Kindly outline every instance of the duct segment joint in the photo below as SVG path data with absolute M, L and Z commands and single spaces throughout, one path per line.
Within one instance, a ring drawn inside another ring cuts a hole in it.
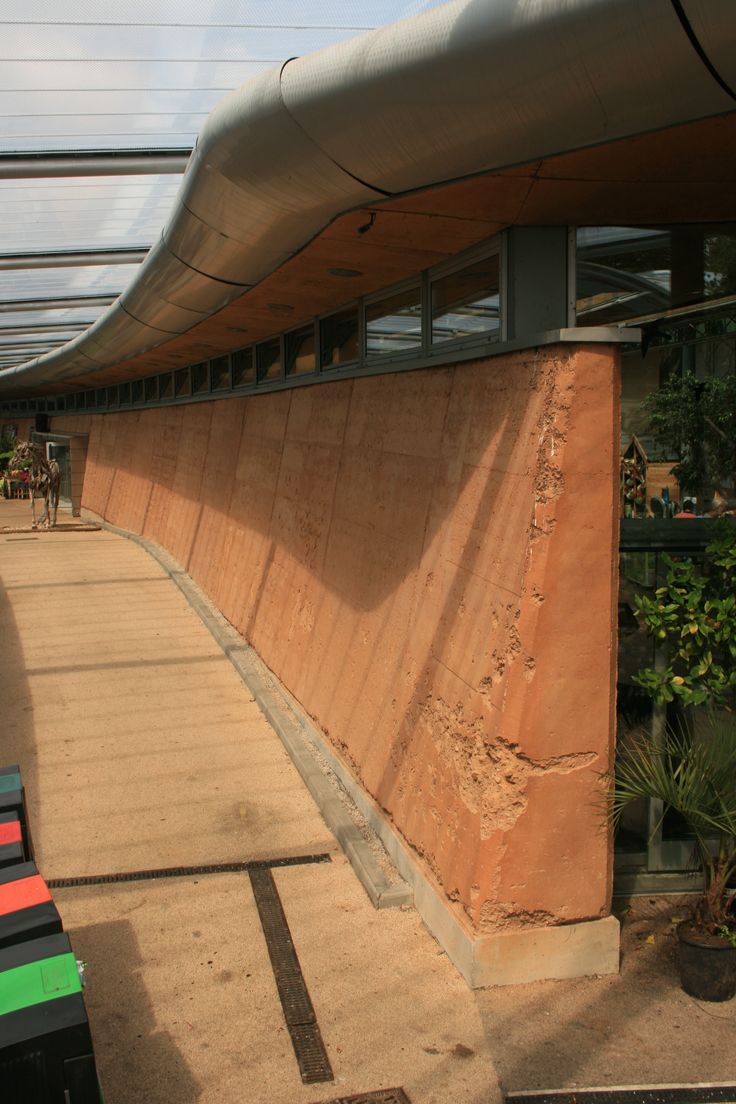
M 250 290 L 255 284 L 243 284 L 236 281 L 228 280 L 197 268 L 174 251 L 164 235 L 169 223 L 162 234 L 161 240 L 172 257 L 191 271 L 200 276 L 227 287 L 238 289 L 244 292 Z M 214 227 L 198 214 L 195 213 L 182 201 L 179 206 L 189 215 L 208 228 L 211 232 L 224 237 L 221 231 Z
M 286 60 L 279 71 L 279 94 L 283 108 L 295 126 L 302 132 L 312 145 L 319 149 L 323 156 L 329 160 L 339 171 L 363 187 L 368 188 L 381 198 L 393 198 L 396 193 L 385 190 L 357 176 L 336 160 L 309 134 L 295 117 L 289 108 L 283 95 L 282 78 L 288 64 L 299 59 L 295 57 Z

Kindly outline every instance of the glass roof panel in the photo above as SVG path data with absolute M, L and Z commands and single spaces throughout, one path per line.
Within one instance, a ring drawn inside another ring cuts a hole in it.
M 26 328 L 31 331 L 35 325 L 53 323 L 82 323 L 85 328 L 93 323 L 104 311 L 106 307 L 97 307 L 86 304 L 84 306 L 55 308 L 38 307 L 28 311 L 3 310 L 0 314 L 0 324 L 4 327 Z
M 16 299 L 26 299 L 64 295 L 97 294 L 119 294 L 127 285 L 137 269 L 137 264 L 122 265 L 74 266 L 59 268 L 7 271 L 0 271 L 0 299 L 7 302 Z
M 180 182 L 180 176 L 179 175 L 117 176 L 90 178 L 59 178 L 55 180 L 0 180 L 0 238 L 3 253 L 30 253 L 111 247 L 148 248 L 158 237 L 167 217 Z M 130 280 L 135 273 L 132 269 L 126 276 Z

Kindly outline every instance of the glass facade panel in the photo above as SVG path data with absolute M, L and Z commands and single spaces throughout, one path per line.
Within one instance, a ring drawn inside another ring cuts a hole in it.
M 365 308 L 366 330 L 366 356 L 373 357 L 415 352 L 422 343 L 421 292 L 418 286 L 394 294 L 380 300 L 368 303 Z
M 228 355 L 213 359 L 210 363 L 211 383 L 211 389 L 214 391 L 226 390 L 230 388 L 230 364 Z
M 144 396 L 143 381 L 141 380 L 134 380 L 131 385 L 131 398 L 133 404 L 140 403 L 143 401 Z
M 256 347 L 257 373 L 258 381 L 279 379 L 281 375 L 281 362 L 280 339 L 274 339 L 261 344 Z
M 207 363 L 201 363 L 191 367 L 191 388 L 193 394 L 199 394 L 209 392 L 209 367 Z
M 144 385 L 145 400 L 148 402 L 158 400 L 158 377 L 150 377 L 145 380 Z
M 433 344 L 475 336 L 498 337 L 500 325 L 499 272 L 499 258 L 497 254 L 485 258 L 457 271 L 442 277 L 431 284 L 432 318 L 431 340 Z
M 233 388 L 241 387 L 250 385 L 255 382 L 255 373 L 253 353 L 252 347 L 234 352 L 231 357 L 232 384 Z
M 736 397 L 736 306 L 727 311 L 721 309 L 694 318 L 661 320 L 644 354 L 640 348 L 626 350 L 622 357 L 621 437 L 621 516 L 645 520 L 676 518 L 678 514 L 706 516 L 732 501 L 736 507 L 732 454 L 736 425 L 733 402 Z
M 315 373 L 316 368 L 315 330 L 313 324 L 285 335 L 285 366 L 287 376 Z
M 663 314 L 670 310 L 736 294 L 736 226 L 729 224 L 648 228 L 604 227 L 579 228 L 577 232 L 577 274 L 576 307 L 578 325 L 608 324 Z
M 357 361 L 359 357 L 359 311 L 357 305 L 332 315 L 320 321 L 320 347 L 321 365 L 323 369 L 334 368 Z
M 171 398 L 173 395 L 173 380 L 172 373 L 166 373 L 159 376 L 159 398 L 162 399 Z
M 178 398 L 183 397 L 187 397 L 191 395 L 191 387 L 190 372 L 189 368 L 175 370 L 174 376 L 175 386 L 175 396 Z

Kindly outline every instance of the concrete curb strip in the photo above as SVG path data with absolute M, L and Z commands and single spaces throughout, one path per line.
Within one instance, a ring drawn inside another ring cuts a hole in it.
M 336 837 L 373 905 L 378 909 L 413 904 L 413 891 L 397 874 L 394 882 L 389 880 L 366 839 L 315 756 L 319 754 L 357 812 L 368 824 L 368 830 L 378 838 L 377 833 L 344 784 L 345 771 L 324 745 L 315 728 L 240 634 L 203 594 L 195 582 L 167 552 L 146 538 L 109 524 L 89 511 L 85 511 L 86 515 L 108 531 L 136 543 L 155 559 L 180 590 L 191 607 L 235 668 L 266 718 L 279 737 L 318 807 L 327 825 Z

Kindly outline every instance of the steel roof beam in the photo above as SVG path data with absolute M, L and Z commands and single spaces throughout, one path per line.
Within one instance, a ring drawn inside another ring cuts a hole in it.
M 141 263 L 147 254 L 148 248 L 121 248 L 112 249 L 0 254 L 0 271 L 41 269 L 50 268 L 134 264 Z
M 8 300 L 0 302 L 0 313 L 8 313 L 28 311 L 56 310 L 86 307 L 102 307 L 110 305 L 119 297 L 116 293 L 106 295 L 98 295 L 33 299 L 12 301 Z
M 187 149 L 138 150 L 106 151 L 45 151 L 41 153 L 0 153 L 0 179 L 17 179 L 130 175 L 159 175 L 184 173 L 191 151 Z
M 40 349 L 49 349 L 58 347 L 60 341 L 52 342 L 48 342 L 28 343 L 15 345 L 11 343 L 4 344 L 0 344 L 0 355 L 7 357 L 25 353 L 28 355 L 32 355 Z
M 25 328 L 14 325 L 5 327 L 0 324 L 0 337 L 7 336 L 30 336 L 34 334 L 42 334 L 67 332 L 82 332 L 96 320 L 90 319 L 85 321 L 75 322 L 60 322 L 56 323 L 48 322 L 35 324 L 30 323 Z

